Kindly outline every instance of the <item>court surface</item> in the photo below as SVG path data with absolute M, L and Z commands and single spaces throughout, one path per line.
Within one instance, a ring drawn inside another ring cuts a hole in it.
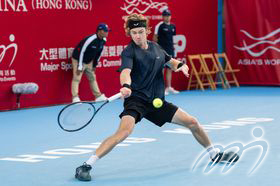
M 16 111 L 0 112 L 0 137 L 1 141 L 0 162 L 0 186 L 65 186 L 84 185 L 107 186 L 195 186 L 233 185 L 238 186 L 258 185 L 270 186 L 279 185 L 280 159 L 280 142 L 279 138 L 280 132 L 280 87 L 242 87 L 227 90 L 219 89 L 215 91 L 186 91 L 176 95 L 170 95 L 165 98 L 198 118 L 200 122 L 204 126 L 213 142 L 224 147 L 237 142 L 245 146 L 239 162 L 231 166 L 230 170 L 223 173 L 223 165 L 217 165 L 210 172 L 206 173 L 205 169 L 208 163 L 208 156 L 204 156 L 201 160 L 197 159 L 204 150 L 196 141 L 189 131 L 179 126 L 168 124 L 160 128 L 143 119 L 136 127 L 132 135 L 105 157 L 97 162 L 92 171 L 93 181 L 89 182 L 80 182 L 74 179 L 75 168 L 87 160 L 91 154 L 101 141 L 115 131 L 119 123 L 118 115 L 122 110 L 122 101 L 118 100 L 105 106 L 90 125 L 79 132 L 69 133 L 62 131 L 58 126 L 56 120 L 59 111 L 64 105 L 41 108 L 25 109 Z M 266 157 L 260 162 L 254 172 L 249 175 L 250 171 L 257 163 L 263 153 Z M 196 160 L 199 164 L 193 169 Z

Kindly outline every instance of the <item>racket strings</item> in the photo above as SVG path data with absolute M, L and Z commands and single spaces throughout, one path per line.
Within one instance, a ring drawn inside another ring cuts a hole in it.
M 93 104 L 87 103 L 75 103 L 77 104 L 73 104 L 65 108 L 61 113 L 59 120 L 60 125 L 65 129 L 72 130 L 74 130 L 82 127 L 90 122 L 94 116 L 96 111 L 96 109 Z
M 58 115 L 58 123 L 59 127 L 65 131 L 69 132 L 73 132 L 78 131 L 82 129 L 88 125 L 92 121 L 94 117 L 101 108 L 108 103 L 120 98 L 121 97 L 121 93 L 117 93 L 109 98 L 99 106 L 97 111 L 95 107 L 98 104 L 95 102 L 83 102 L 73 103 L 69 105 L 68 105 L 61 110 Z

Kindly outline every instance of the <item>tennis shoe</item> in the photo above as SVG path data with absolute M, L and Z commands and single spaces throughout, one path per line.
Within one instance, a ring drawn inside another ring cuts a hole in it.
M 165 89 L 165 93 L 166 92 L 174 94 L 178 94 L 179 92 L 180 91 L 176 90 L 172 87 L 169 87 Z
M 91 181 L 91 179 L 90 170 L 92 169 L 91 165 L 89 165 L 85 163 L 84 164 L 76 168 L 76 171 L 75 178 L 81 181 Z
M 239 155 L 233 152 L 227 152 L 229 153 L 222 152 L 220 152 L 216 154 L 214 158 L 211 158 L 212 161 L 216 163 L 232 163 L 230 162 L 234 163 L 238 161 L 239 159 Z
M 95 102 L 107 101 L 105 100 L 109 99 L 103 94 L 101 95 L 95 99 Z
M 73 97 L 72 101 L 73 103 L 78 102 L 80 102 L 81 101 L 79 97 L 77 96 L 75 97 Z

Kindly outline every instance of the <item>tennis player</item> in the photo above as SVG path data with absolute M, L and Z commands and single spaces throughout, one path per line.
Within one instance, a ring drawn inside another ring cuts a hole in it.
M 77 168 L 75 176 L 78 180 L 85 181 L 91 181 L 90 171 L 95 162 L 107 154 L 119 143 L 126 139 L 132 132 L 136 123 L 141 121 L 143 117 L 160 127 L 164 125 L 167 122 L 183 126 L 191 130 L 192 133 L 195 138 L 203 147 L 207 149 L 212 160 L 218 158 L 218 161 L 225 160 L 225 153 L 219 152 L 213 147 L 209 138 L 197 119 L 192 116 L 175 105 L 164 100 L 164 79 L 162 71 L 165 64 L 169 65 L 174 72 L 183 72 L 185 76 L 189 76 L 188 71 L 189 70 L 188 66 L 177 60 L 170 57 L 157 43 L 147 40 L 147 36 L 150 32 L 150 29 L 147 18 L 140 14 L 130 14 L 125 22 L 125 30 L 127 35 L 131 37 L 132 41 L 128 45 L 123 51 L 121 55 L 122 60 L 120 79 L 122 87 L 120 91 L 124 99 L 124 110 L 120 115 L 121 121 L 118 130 L 111 136 L 104 140 L 96 150 L 95 154 L 90 157 L 85 163 Z M 159 98 L 163 100 L 163 105 L 159 108 L 155 108 L 152 103 L 154 98 Z

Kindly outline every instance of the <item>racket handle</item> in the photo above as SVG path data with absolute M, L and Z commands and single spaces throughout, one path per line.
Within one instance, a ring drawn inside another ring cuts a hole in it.
M 118 93 L 114 95 L 110 97 L 109 97 L 107 101 L 110 102 L 120 98 L 121 97 L 121 93 Z

